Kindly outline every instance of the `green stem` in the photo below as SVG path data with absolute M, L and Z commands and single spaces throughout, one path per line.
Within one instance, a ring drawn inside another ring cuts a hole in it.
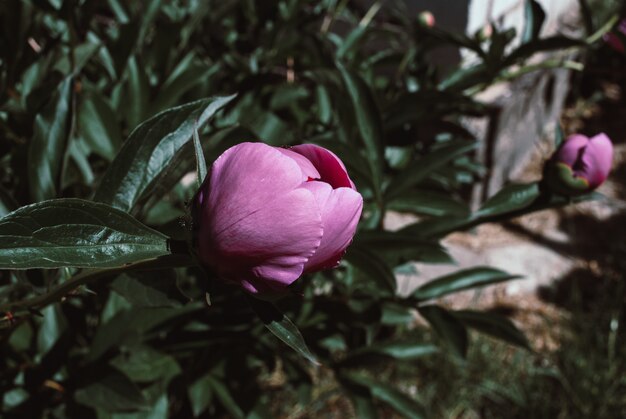
M 586 39 L 587 44 L 592 44 L 601 38 L 605 34 L 610 31 L 617 22 L 619 20 L 619 16 L 615 15 L 610 19 L 597 31 Z
M 91 270 L 86 270 L 76 275 L 70 279 L 57 285 L 47 292 L 36 297 L 26 299 L 7 303 L 0 306 L 0 312 L 28 312 L 40 310 L 46 306 L 60 300 L 65 296 L 78 287 L 99 279 L 104 279 L 113 277 L 123 272 L 143 269 L 147 270 L 156 269 L 167 267 L 180 267 L 193 266 L 195 263 L 189 257 L 170 256 L 153 260 L 139 262 L 116 268 Z

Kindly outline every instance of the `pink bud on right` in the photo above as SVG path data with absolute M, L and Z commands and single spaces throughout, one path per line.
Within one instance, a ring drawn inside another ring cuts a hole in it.
M 433 14 L 429 11 L 422 11 L 418 16 L 418 22 L 422 25 L 430 28 L 435 26 L 435 19 Z
M 606 180 L 611 169 L 613 156 L 613 146 L 608 136 L 602 133 L 591 138 L 578 134 L 571 135 L 559 148 L 549 163 L 550 167 L 546 174 L 549 186 L 556 192 L 566 195 L 575 195 L 588 192 L 597 188 Z

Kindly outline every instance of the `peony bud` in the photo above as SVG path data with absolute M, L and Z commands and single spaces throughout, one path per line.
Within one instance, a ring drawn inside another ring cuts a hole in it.
M 335 154 L 319 146 L 308 144 L 287 148 L 272 147 L 261 143 L 242 143 L 227 150 L 215 161 L 194 200 L 194 224 L 198 256 L 203 263 L 210 267 L 223 279 L 239 285 L 251 293 L 268 293 L 279 292 L 304 274 L 337 266 L 355 233 L 362 209 L 363 202 L 343 164 Z
M 560 147 L 548 163 L 546 173 L 546 180 L 550 188 L 558 193 L 566 195 L 576 195 L 588 192 L 600 186 L 606 179 L 611 168 L 613 151 L 613 147 L 610 140 L 605 134 L 601 133 L 590 139 L 584 135 L 576 134 L 569 137 Z
M 418 22 L 422 25 L 426 27 L 434 27 L 435 25 L 435 19 L 433 14 L 429 11 L 424 11 L 418 14 Z
M 478 41 L 483 42 L 491 38 L 491 37 L 493 33 L 493 26 L 490 24 L 492 23 L 488 23 L 475 33 L 475 37 Z

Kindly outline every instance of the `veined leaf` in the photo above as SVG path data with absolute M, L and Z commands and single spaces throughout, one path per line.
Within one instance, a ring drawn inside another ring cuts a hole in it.
M 342 77 L 344 83 L 352 102 L 359 132 L 367 152 L 367 156 L 372 174 L 372 178 L 375 185 L 375 191 L 377 192 L 381 182 L 384 153 L 383 148 L 383 134 L 382 123 L 380 113 L 377 109 L 372 93 L 367 85 L 360 76 L 351 72 L 341 64 L 336 63 Z
M 496 269 L 485 267 L 478 267 L 463 270 L 444 276 L 435 279 L 421 286 L 414 291 L 412 296 L 421 301 L 437 298 L 453 293 L 459 292 L 465 290 L 488 285 L 519 278 L 519 276 L 510 274 Z
M 473 216 L 480 217 L 493 216 L 518 210 L 530 206 L 540 195 L 539 187 L 537 183 L 532 183 L 528 184 L 512 184 L 507 186 L 488 199 L 478 211 Z
M 98 268 L 119 267 L 126 264 L 155 258 L 169 254 L 166 236 L 144 225 L 126 213 L 106 205 L 78 199 L 60 199 L 46 201 L 23 207 L 0 219 L 0 269 L 56 268 L 61 267 L 83 267 Z
M 296 325 L 293 324 L 290 319 L 281 312 L 271 303 L 257 299 L 253 297 L 249 297 L 249 301 L 253 310 L 255 311 L 264 324 L 266 328 L 282 341 L 293 349 L 299 354 L 314 364 L 319 365 L 319 363 L 314 355 L 309 349 Z
M 129 211 L 145 193 L 149 192 L 164 171 L 185 145 L 191 141 L 194 129 L 203 125 L 221 108 L 235 97 L 229 96 L 201 100 L 167 110 L 157 115 L 143 123 L 134 130 L 124 144 L 118 155 L 105 174 L 95 196 L 96 201 L 104 202 L 124 211 Z

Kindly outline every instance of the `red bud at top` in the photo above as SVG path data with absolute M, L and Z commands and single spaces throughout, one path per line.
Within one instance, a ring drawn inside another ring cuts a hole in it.
M 433 14 L 429 11 L 422 11 L 418 16 L 418 22 L 422 25 L 428 27 L 434 27 L 435 23 L 435 19 Z

